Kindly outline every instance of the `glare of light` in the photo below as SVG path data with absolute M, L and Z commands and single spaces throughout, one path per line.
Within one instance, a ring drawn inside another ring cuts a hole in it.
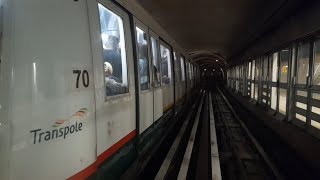
M 38 89 L 37 84 L 37 67 L 35 62 L 33 62 L 33 90 L 32 90 L 34 94 L 33 96 L 36 97 L 37 93 L 37 87 Z
M 207 69 L 204 69 L 205 72 Z
M 215 69 L 212 70 L 215 71 Z
M 218 60 L 215 61 L 218 62 Z
M 37 63 L 33 62 L 33 76 L 34 86 L 36 86 L 36 78 L 37 74 L 36 69 L 36 64 Z
M 104 33 L 103 34 L 102 32 L 101 37 L 103 41 L 108 41 L 108 35 Z
M 2 124 L 3 123 L 0 123 L 0 127 Z

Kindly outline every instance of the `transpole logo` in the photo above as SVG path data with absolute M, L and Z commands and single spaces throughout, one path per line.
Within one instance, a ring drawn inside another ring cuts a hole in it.
M 81 108 L 81 109 L 68 118 L 66 119 L 60 119 L 55 121 L 55 122 L 52 126 L 54 127 L 58 127 L 65 123 L 67 121 L 71 119 L 73 118 L 71 117 L 78 117 L 81 121 L 84 118 L 88 111 L 87 108 Z
M 52 126 L 52 127 L 56 128 L 50 131 L 42 131 L 42 129 L 36 129 L 29 132 L 33 134 L 33 144 L 40 143 L 46 141 L 53 140 L 51 139 L 61 138 L 65 139 L 66 137 L 69 133 L 71 134 L 82 130 L 82 122 L 78 122 L 78 120 L 82 120 L 86 118 L 89 112 L 87 108 L 82 108 L 66 119 L 60 119 L 56 120 Z M 69 124 L 65 126 L 62 125 L 67 124 L 66 122 L 69 122 Z M 75 123 L 71 123 L 74 122 L 75 120 Z

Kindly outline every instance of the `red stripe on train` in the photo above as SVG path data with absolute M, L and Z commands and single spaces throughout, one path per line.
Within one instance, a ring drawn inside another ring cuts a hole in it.
M 80 180 L 85 179 L 97 171 L 97 167 L 101 164 L 119 149 L 136 136 L 136 130 L 134 130 L 131 132 L 123 138 L 108 149 L 97 157 L 97 160 L 92 164 L 78 173 L 68 178 L 68 180 Z
M 107 150 L 98 156 L 97 160 L 96 161 L 97 166 L 98 166 L 102 163 L 108 158 L 115 152 L 129 141 L 134 137 L 135 137 L 136 133 L 136 130 L 134 130 L 119 141 Z

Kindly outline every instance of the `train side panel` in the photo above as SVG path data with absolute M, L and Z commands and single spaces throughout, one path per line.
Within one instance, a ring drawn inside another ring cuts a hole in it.
M 9 179 L 10 150 L 10 137 L 11 131 L 9 118 L 10 118 L 9 106 L 10 108 L 9 101 L 11 96 L 10 89 L 11 69 L 8 67 L 11 67 L 11 61 L 9 61 L 10 57 L 10 48 L 12 45 L 11 36 L 12 38 L 12 31 L 11 26 L 12 20 L 12 3 L 8 0 L 0 0 L 1 12 L 0 16 L 1 20 L 1 24 L 0 28 L 2 36 L 0 40 L 1 45 L 0 56 L 1 54 L 0 69 L 0 179 Z
M 11 89 L 12 97 L 10 103 L 11 146 L 10 163 L 10 179 L 65 179 L 94 163 L 96 159 L 96 135 L 93 72 L 87 5 L 85 1 L 43 0 L 12 0 L 13 12 L 12 49 L 10 49 L 11 73 Z

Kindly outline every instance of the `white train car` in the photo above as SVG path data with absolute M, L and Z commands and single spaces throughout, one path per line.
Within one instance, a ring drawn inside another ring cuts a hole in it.
M 137 2 L 121 0 L 114 2 L 107 0 L 0 0 L 1 61 L 0 70 L 0 179 L 23 179 L 27 180 L 46 179 L 85 179 L 96 174 L 106 162 L 118 152 L 127 144 L 134 141 L 171 110 L 176 102 L 186 95 L 186 86 L 192 79 L 190 75 L 191 71 L 184 59 L 184 52 Z M 173 45 L 177 55 L 176 72 L 174 70 L 173 55 Z M 175 84 L 174 72 L 179 79 Z M 175 85 L 177 95 L 175 100 L 174 93 Z

